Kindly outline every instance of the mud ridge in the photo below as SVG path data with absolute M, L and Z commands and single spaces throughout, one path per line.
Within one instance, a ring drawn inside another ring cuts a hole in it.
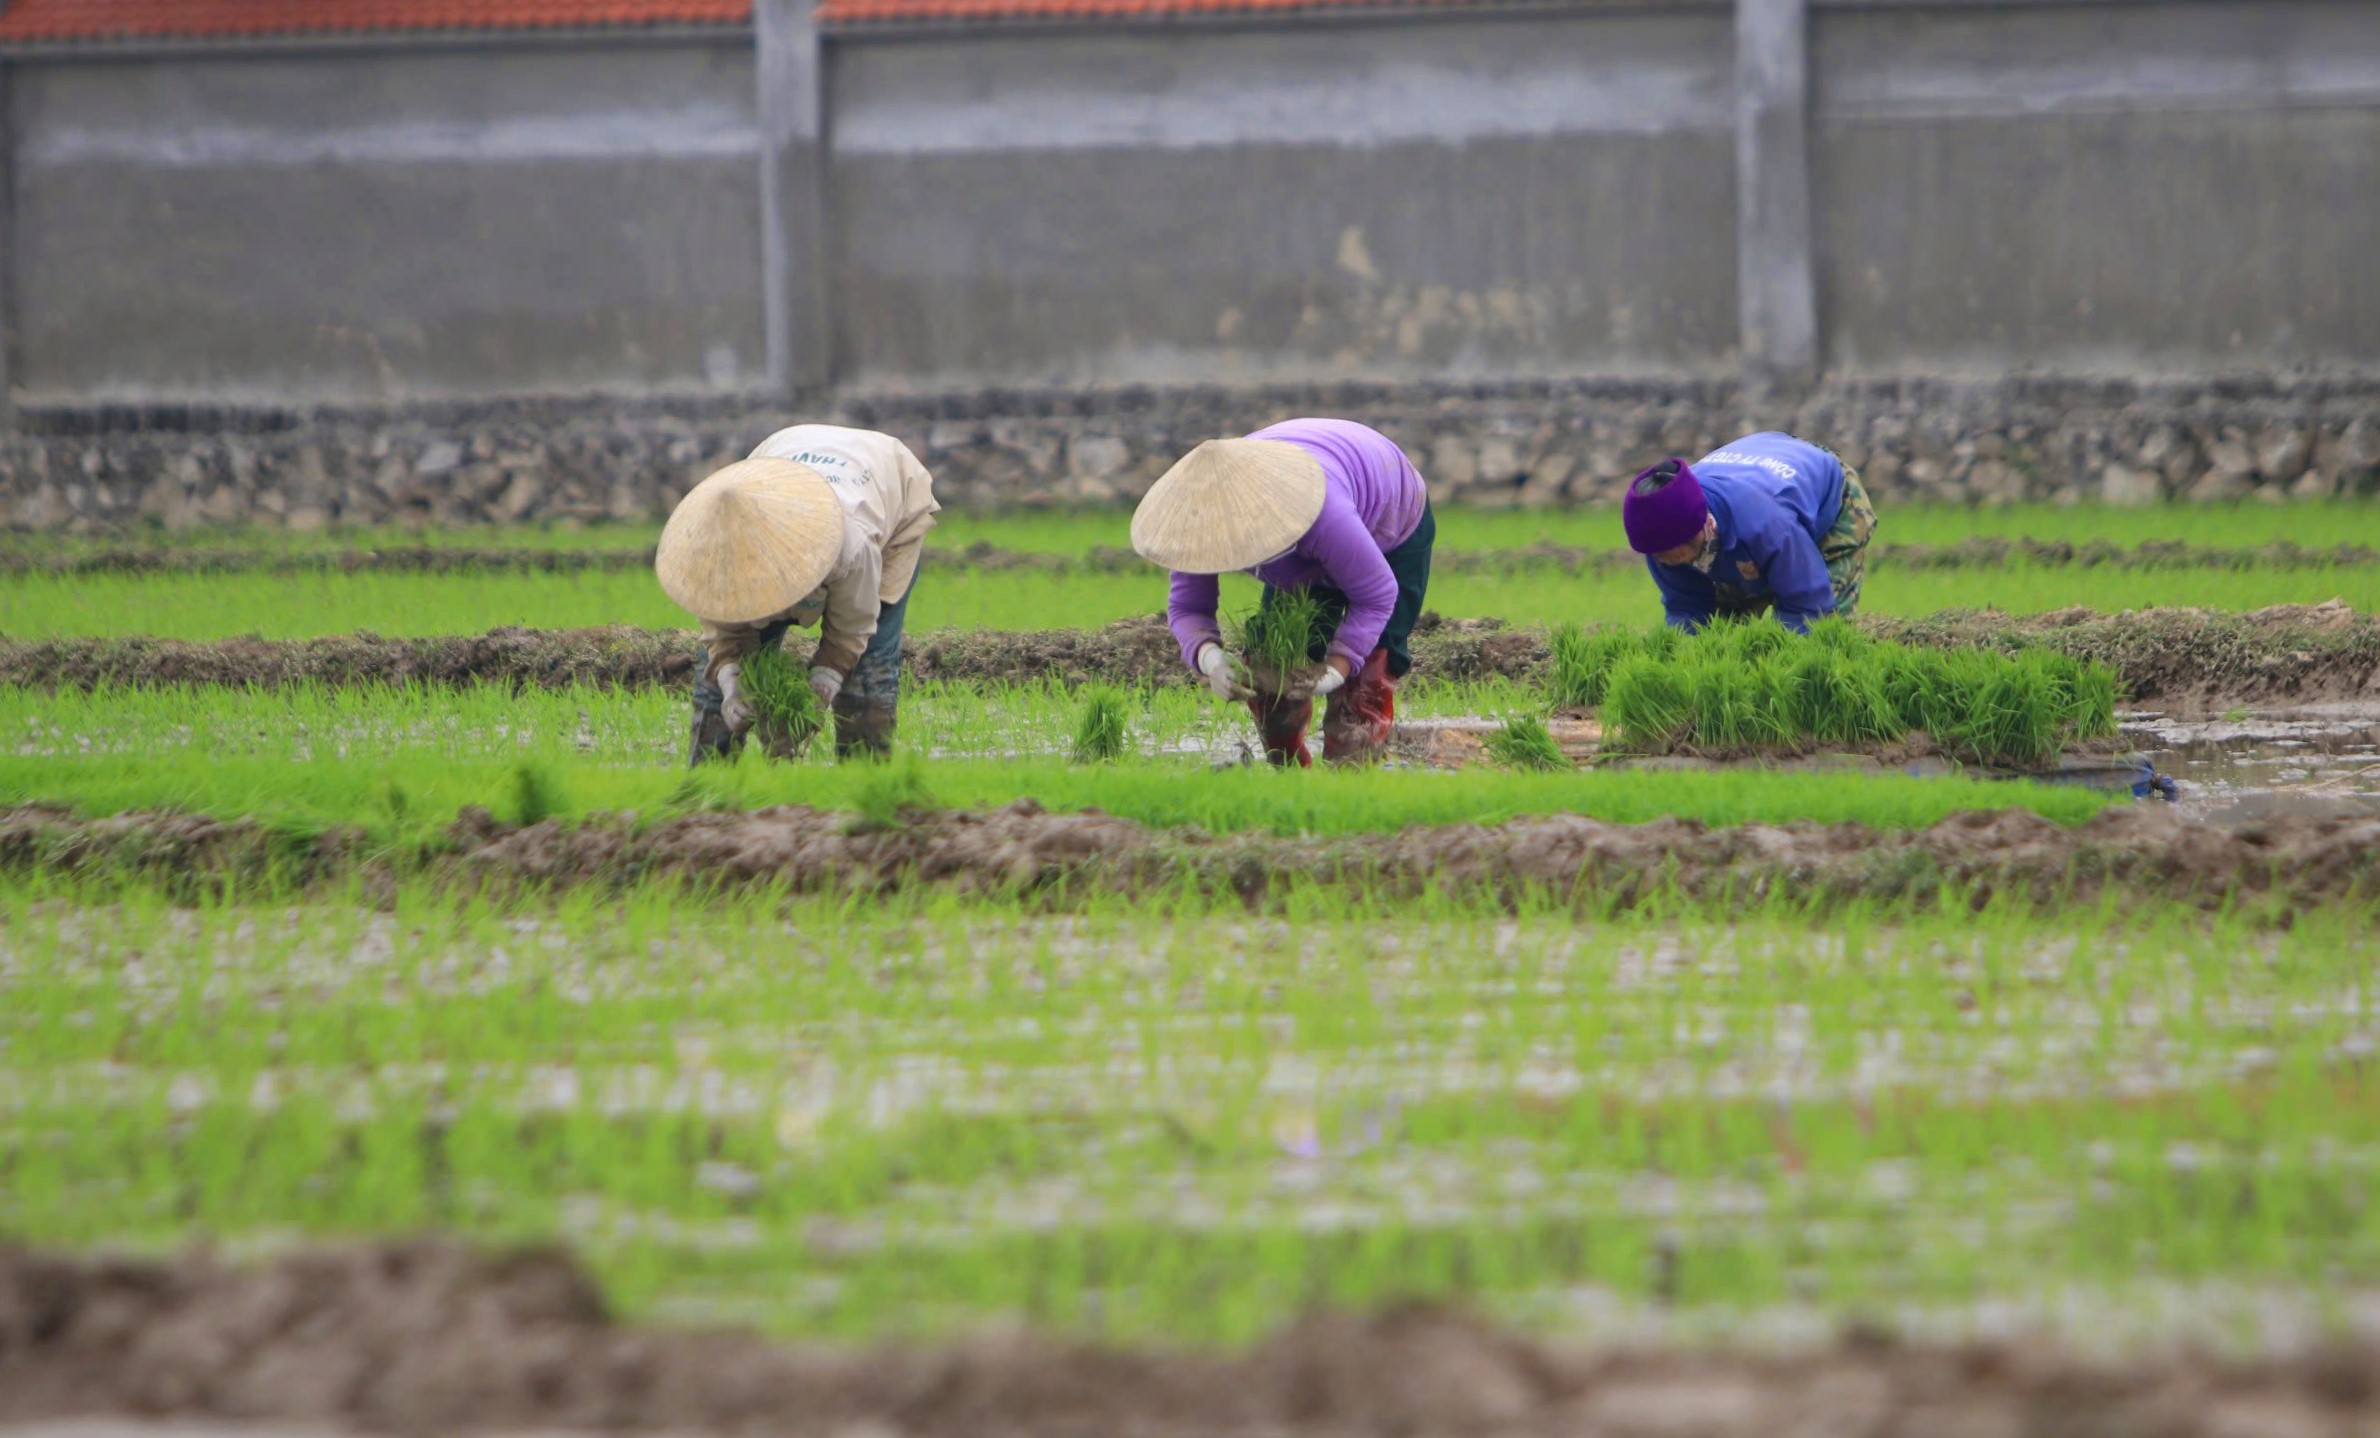
M 1027 798 L 995 810 L 913 810 L 894 825 L 870 826 L 851 814 L 790 806 L 655 819 L 605 815 L 516 826 L 469 807 L 427 853 L 377 851 L 351 828 L 301 836 L 254 821 L 144 811 L 91 820 L 37 805 L 0 810 L 0 871 L 60 878 L 140 880 L 181 898 L 346 883 L 375 892 L 408 875 L 503 893 L 660 880 L 705 887 L 872 894 L 931 888 L 1016 897 L 1059 907 L 1100 895 L 1201 894 L 1262 910 L 1307 887 L 1396 902 L 1441 893 L 1498 904 L 1537 894 L 1613 910 L 1667 895 L 1718 901 L 1770 894 L 1806 903 L 1983 904 L 2003 896 L 2041 907 L 2094 903 L 2110 891 L 2124 902 L 2271 900 L 2284 908 L 2380 900 L 2380 818 L 2285 816 L 2230 830 L 2182 818 L 2163 805 L 2117 806 L 2071 828 L 2019 809 L 1963 813 L 1916 831 L 1876 831 L 1858 823 L 1716 826 L 1679 818 L 1632 825 L 1566 815 L 1330 838 L 1162 831 L 1094 811 L 1056 815 Z
M 0 639 L 0 682 L 46 688 L 168 683 L 268 687 L 307 683 L 334 687 L 410 683 L 556 688 L 579 684 L 626 688 L 690 686 L 698 649 L 690 631 L 612 627 L 548 631 L 506 627 L 480 635 L 390 639 L 366 633 L 301 640 L 178 641 L 144 638 Z M 1943 647 L 2048 647 L 2111 664 L 2131 701 L 2188 712 L 2283 700 L 2294 702 L 2380 697 L 2380 623 L 2337 603 L 2279 607 L 2242 614 L 2173 608 L 2108 615 L 2079 608 L 2021 617 L 1989 611 L 1950 611 L 1918 619 L 1867 617 L 1860 627 L 1879 637 Z M 1094 628 L 1019 632 L 942 630 L 912 635 L 903 661 L 912 678 L 990 684 L 1049 678 L 1068 683 L 1178 684 L 1190 681 L 1161 617 L 1153 615 Z M 1548 657 L 1544 632 L 1487 619 L 1452 619 L 1426 612 L 1415 636 L 1415 682 L 1539 677 Z
M 256 549 L 106 548 L 77 553 L 0 551 L 0 575 L 195 574 L 261 573 L 282 575 L 378 573 L 451 574 L 625 572 L 650 568 L 655 551 L 647 545 L 566 550 L 513 547 L 410 546 L 293 553 Z M 2147 541 L 2129 548 L 2098 541 L 1974 538 L 1951 545 L 1878 544 L 1868 552 L 1871 567 L 1933 570 L 1998 569 L 2020 563 L 2036 568 L 2181 569 L 2253 570 L 2380 566 L 2380 549 L 2348 543 L 2322 549 L 2283 541 L 2256 547 L 2199 546 L 2176 541 Z M 1552 569 L 1569 575 L 1640 570 L 1643 558 L 1624 548 L 1593 548 L 1549 543 L 1490 549 L 1450 548 L 1436 552 L 1432 569 L 1445 575 Z M 932 564 L 982 570 L 1098 574 L 1148 572 L 1151 566 L 1128 547 L 1101 545 L 1075 555 L 1013 549 L 982 542 L 931 552 Z
M 83 1258 L 0 1249 L 0 1422 L 106 1415 L 335 1426 L 411 1434 L 569 1429 L 627 1432 L 917 1435 L 921 1438 L 1127 1438 L 1131 1435 L 1542 1435 L 1547 1438 L 1641 1435 L 2097 1433 L 2159 1438 L 2237 1433 L 2366 1434 L 2380 1414 L 2380 1352 L 2340 1346 L 2298 1358 L 2227 1361 L 2183 1351 L 2094 1361 L 2033 1341 L 1919 1347 L 1856 1331 L 1814 1351 L 1768 1356 L 1696 1350 L 1589 1350 L 1534 1340 L 1449 1309 L 1412 1304 L 1364 1315 L 1316 1313 L 1239 1353 L 1121 1350 L 1027 1334 L 867 1350 L 779 1344 L 738 1333 L 633 1329 L 612 1319 L 593 1280 L 566 1255 L 546 1249 L 483 1256 L 451 1241 L 426 1240 L 302 1251 L 243 1268 L 198 1255 L 168 1261 Z
M 172 684 L 267 688 L 311 684 L 334 688 L 412 684 L 456 686 L 486 684 L 512 688 L 564 688 L 577 684 L 624 688 L 692 686 L 698 651 L 692 632 L 617 626 L 566 631 L 500 627 L 479 635 L 390 638 L 366 632 L 300 640 L 230 639 L 192 642 L 143 637 L 0 640 L 0 682 L 50 688 Z

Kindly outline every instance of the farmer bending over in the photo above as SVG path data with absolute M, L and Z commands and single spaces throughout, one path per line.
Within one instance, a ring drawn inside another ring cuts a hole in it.
M 1395 683 L 1411 669 L 1410 638 L 1424 599 L 1436 526 L 1421 477 L 1396 444 L 1365 426 L 1342 420 L 1301 417 L 1240 438 L 1204 442 L 1161 478 L 1138 506 L 1130 533 L 1139 554 L 1172 570 L 1168 619 L 1184 659 L 1220 697 L 1248 701 L 1272 763 L 1311 765 L 1305 741 L 1316 695 L 1330 697 L 1323 727 L 1325 760 L 1346 763 L 1374 758 L 1384 748 L 1393 724 Z M 1290 676 L 1248 670 L 1225 652 L 1217 619 L 1220 572 L 1249 572 L 1264 583 L 1262 608 L 1273 609 L 1284 590 L 1306 588 L 1322 605 L 1322 620 L 1306 654 L 1320 669 Z
M 926 532 L 938 510 L 929 472 L 904 444 L 885 434 L 826 425 L 800 425 L 778 431 L 742 460 L 704 479 L 675 509 L 659 542 L 655 569 L 668 596 L 701 619 L 704 651 L 696 685 L 690 763 L 734 752 L 756 716 L 738 687 L 742 660 L 783 640 L 791 626 L 823 624 L 808 670 L 811 689 L 834 716 L 836 755 L 889 753 L 896 725 L 902 631 Z
M 1645 555 L 1671 626 L 1693 632 L 1717 616 L 1750 616 L 1773 609 L 1786 628 L 1803 633 L 1811 621 L 1831 613 L 1849 617 L 1857 610 L 1864 573 L 1864 553 L 1877 519 L 1856 471 L 1820 446 L 1774 431 L 1738 439 L 1689 466 L 1680 459 L 1668 459 L 1636 476 L 1623 499 L 1623 524 L 1632 550 Z

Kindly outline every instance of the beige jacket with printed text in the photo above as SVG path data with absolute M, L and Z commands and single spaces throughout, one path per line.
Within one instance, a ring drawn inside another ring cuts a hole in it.
M 762 442 L 749 457 L 787 459 L 810 466 L 827 480 L 846 513 L 842 552 L 820 589 L 785 611 L 746 623 L 703 622 L 701 639 L 708 652 L 707 678 L 715 679 L 719 665 L 743 660 L 760 647 L 762 631 L 781 621 L 805 625 L 823 619 L 822 635 L 811 663 L 847 677 L 876 631 L 880 606 L 900 601 L 913 582 L 926 535 L 940 507 L 932 495 L 932 476 L 903 442 L 883 433 L 814 423 L 783 429 Z

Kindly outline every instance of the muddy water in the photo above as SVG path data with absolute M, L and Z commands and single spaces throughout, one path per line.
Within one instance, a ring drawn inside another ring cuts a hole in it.
M 2380 703 L 2315 703 L 2283 709 L 2235 710 L 2216 718 L 2185 720 L 2154 712 L 2126 714 L 2122 730 L 2160 770 L 2178 782 L 2184 814 L 2224 824 L 2244 824 L 2279 815 L 2380 815 Z

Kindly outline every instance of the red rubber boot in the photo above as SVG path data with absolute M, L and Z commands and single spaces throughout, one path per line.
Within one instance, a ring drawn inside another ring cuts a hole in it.
M 1314 705 L 1311 698 L 1286 702 L 1269 695 L 1246 701 L 1258 725 L 1268 760 L 1276 767 L 1311 767 L 1312 758 L 1306 744 L 1306 734 L 1311 723 Z
M 1369 763 L 1378 760 L 1385 752 L 1393 728 L 1395 680 L 1388 672 L 1388 654 L 1384 647 L 1374 649 L 1363 666 L 1340 689 L 1328 697 L 1323 727 L 1323 756 L 1326 762 L 1337 764 Z

